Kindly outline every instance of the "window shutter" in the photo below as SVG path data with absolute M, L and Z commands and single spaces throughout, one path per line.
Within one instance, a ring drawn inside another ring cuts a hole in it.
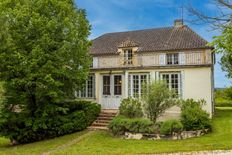
M 166 56 L 163 52 L 162 54 L 159 55 L 159 64 L 161 65 L 165 65 L 166 63 L 166 58 L 165 60 Z
M 183 98 L 184 96 L 184 71 L 181 71 L 180 76 L 180 97 Z
M 93 68 L 98 68 L 98 57 L 93 57 Z
M 181 52 L 179 54 L 179 64 L 184 65 L 185 63 L 185 53 Z

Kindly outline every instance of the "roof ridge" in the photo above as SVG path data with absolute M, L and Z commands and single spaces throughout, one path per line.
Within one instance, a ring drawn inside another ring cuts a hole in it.
M 175 27 L 171 26 L 168 26 L 170 27 L 165 27 L 151 28 L 144 29 L 132 30 L 125 31 L 113 32 L 105 33 L 102 35 L 101 36 L 109 34 L 121 33 L 134 32 L 142 31 L 153 30 L 166 29 L 171 29 Z

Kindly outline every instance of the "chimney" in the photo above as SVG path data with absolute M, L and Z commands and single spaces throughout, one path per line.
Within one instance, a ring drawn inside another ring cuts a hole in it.
M 174 22 L 174 27 L 182 27 L 183 25 L 183 19 L 176 19 Z

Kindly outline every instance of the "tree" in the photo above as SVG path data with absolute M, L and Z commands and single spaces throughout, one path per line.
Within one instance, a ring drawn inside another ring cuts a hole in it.
M 145 112 L 147 115 L 147 116 L 151 121 L 156 122 L 157 118 L 163 114 L 167 109 L 177 104 L 174 91 L 170 90 L 167 87 L 166 83 L 162 81 L 153 81 L 153 82 L 145 84 L 144 85 L 142 91 L 142 99 Z
M 191 6 L 188 7 L 189 12 L 194 16 L 197 17 L 196 19 L 191 21 L 193 23 L 198 23 L 202 22 L 210 24 L 213 27 L 220 30 L 222 33 L 221 35 L 217 36 L 214 37 L 213 41 L 210 45 L 214 46 L 217 53 L 221 53 L 222 55 L 220 65 L 221 63 L 222 69 L 223 70 L 227 72 L 227 74 L 228 78 L 232 78 L 232 2 L 228 0 L 214 0 L 214 4 L 217 9 L 215 9 L 215 13 L 218 15 L 213 16 L 209 16 Z
M 34 1 L 28 0 L 5 0 L 0 2 L 0 67 L 0 81 L 4 81 L 5 99 L 0 115 L 0 133 L 13 139 L 15 134 L 21 128 L 25 128 L 29 126 L 34 130 L 40 129 L 41 130 L 46 129 L 46 118 L 51 117 L 55 117 L 57 113 L 64 112 L 68 109 L 63 106 L 65 100 L 74 98 L 74 91 L 84 82 L 87 77 L 91 60 L 88 51 L 90 44 L 88 37 L 90 33 L 90 26 L 86 18 L 86 12 L 76 7 L 73 0 L 38 0 Z
M 217 29 L 221 29 L 223 30 L 231 23 L 232 17 L 232 13 L 231 15 L 232 9 L 232 2 L 228 0 L 214 0 L 210 2 L 207 3 L 210 3 L 215 6 L 214 15 L 216 16 L 210 16 L 197 9 L 190 5 L 188 5 L 187 9 L 190 14 L 194 17 L 197 17 L 192 20 L 189 21 L 192 23 L 198 24 L 205 23 L 209 24 L 213 27 Z

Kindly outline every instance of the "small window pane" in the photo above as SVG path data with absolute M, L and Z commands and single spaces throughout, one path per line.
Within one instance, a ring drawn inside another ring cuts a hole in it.
M 122 87 L 121 86 L 122 82 L 121 75 L 115 75 L 114 78 L 114 95 L 121 95 L 121 89 Z
M 103 76 L 103 95 L 110 95 L 110 76 Z

